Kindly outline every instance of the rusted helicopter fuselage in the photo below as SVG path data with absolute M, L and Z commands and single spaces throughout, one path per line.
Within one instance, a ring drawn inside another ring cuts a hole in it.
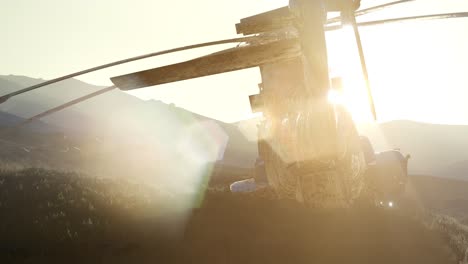
M 358 136 L 352 120 L 346 111 L 329 103 L 327 99 L 330 83 L 328 68 L 324 26 L 327 11 L 353 12 L 357 7 L 355 1 L 320 1 L 299 0 L 290 2 L 290 6 L 243 19 L 236 26 L 237 32 L 246 35 L 257 34 L 266 37 L 260 41 L 184 62 L 112 78 L 113 83 L 121 89 L 132 89 L 210 75 L 259 66 L 262 79 L 259 94 L 251 97 L 253 110 L 262 112 L 266 120 L 259 126 L 259 153 L 265 164 L 268 181 L 280 197 L 293 198 L 312 206 L 321 207 L 347 207 L 359 196 L 365 185 L 364 175 L 365 163 Z

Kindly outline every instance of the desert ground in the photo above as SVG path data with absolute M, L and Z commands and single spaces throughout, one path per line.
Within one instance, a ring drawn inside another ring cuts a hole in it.
M 358 207 L 345 210 L 322 210 L 307 208 L 293 201 L 277 200 L 267 193 L 234 194 L 212 188 L 201 191 L 190 208 L 181 206 L 180 201 L 175 195 L 135 181 L 97 178 L 73 173 L 64 173 L 41 169 L 27 169 L 13 172 L 5 171 L 0 174 L 0 254 L 2 263 L 445 263 L 456 263 L 464 257 L 445 230 L 422 216 L 428 212 L 421 208 L 428 199 L 428 192 L 436 191 L 433 178 L 420 176 L 415 177 L 411 188 L 418 189 L 419 201 L 405 204 L 398 208 L 380 208 Z M 453 189 L 445 194 L 457 192 Z

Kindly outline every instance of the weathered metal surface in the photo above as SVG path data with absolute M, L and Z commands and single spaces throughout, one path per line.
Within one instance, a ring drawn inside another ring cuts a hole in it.
M 259 66 L 265 64 L 288 59 L 296 57 L 300 55 L 300 49 L 296 39 L 287 39 L 260 45 L 251 45 L 230 49 L 192 60 L 167 66 L 152 69 L 129 74 L 111 78 L 112 82 L 119 88 L 123 90 L 129 90 L 167 83 L 179 81 L 233 71 Z
M 295 9 L 291 10 L 294 12 L 298 19 L 297 27 L 299 32 L 299 36 L 303 58 L 305 77 L 305 81 L 307 88 L 307 92 L 312 94 L 317 97 L 326 97 L 329 89 L 329 80 L 327 52 L 324 29 L 323 25 L 326 19 L 326 12 L 323 8 L 321 1 L 296 0 Z
M 294 17 L 290 11 L 288 6 L 284 7 L 256 15 L 242 19 L 241 19 L 240 23 L 236 24 L 236 30 L 238 34 L 242 34 L 247 35 L 273 31 L 287 27 L 292 25 Z
M 236 24 L 236 33 L 241 34 L 248 35 L 274 31 L 292 27 L 298 22 L 296 17 L 293 13 L 290 8 L 295 9 L 299 6 L 303 5 L 300 0 L 298 1 L 291 1 L 290 6 L 287 6 L 252 16 L 240 20 L 240 23 Z M 348 1 L 338 0 L 330 0 L 326 1 L 323 1 L 323 4 L 318 1 L 310 1 L 315 3 L 314 5 L 320 6 L 330 12 L 334 11 L 335 12 L 346 10 L 355 10 L 359 7 L 360 1 L 346 0 Z M 386 4 L 375 7 L 366 9 L 358 12 L 359 15 L 363 15 L 393 5 L 391 4 Z M 327 24 L 335 23 L 341 21 L 340 17 L 338 17 L 323 21 Z M 414 1 L 412 0 L 405 0 L 400 2 Z
M 249 96 L 249 100 L 253 114 L 254 113 L 262 112 L 263 110 L 263 104 L 262 100 L 261 95 L 257 94 L 255 95 L 251 95 Z
M 364 181 L 363 174 L 365 167 L 364 157 L 359 147 L 359 139 L 355 128 L 350 116 L 344 110 L 336 110 L 326 102 L 312 95 L 307 96 L 303 63 L 301 59 L 297 59 L 265 65 L 261 67 L 262 78 L 264 87 L 261 93 L 263 105 L 263 111 L 266 121 L 259 128 L 259 153 L 264 160 L 269 181 L 280 197 L 301 200 L 312 206 L 326 207 L 347 206 L 362 190 Z M 328 112 L 330 108 L 333 114 L 339 117 L 338 123 L 333 119 L 329 119 Z
M 298 21 L 297 25 L 302 53 L 300 57 L 290 60 L 266 64 L 261 67 L 263 89 L 260 94 L 262 98 L 265 121 L 259 128 L 259 152 L 265 162 L 268 181 L 280 197 L 299 200 L 312 207 L 347 207 L 358 197 L 364 187 L 365 159 L 359 144 L 359 138 L 350 115 L 343 109 L 336 108 L 327 101 L 329 82 L 326 45 L 323 26 L 326 13 L 319 1 L 300 0 L 295 3 L 293 11 Z
M 290 11 L 288 6 L 287 6 L 269 11 L 255 15 L 248 17 L 244 18 L 240 20 L 241 24 L 251 24 L 270 23 L 271 21 L 283 18 L 293 19 L 293 16 Z

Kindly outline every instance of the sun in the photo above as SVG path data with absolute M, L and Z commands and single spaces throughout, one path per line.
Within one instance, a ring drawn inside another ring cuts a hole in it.
M 361 68 L 360 61 L 353 32 L 351 27 L 345 27 L 337 32 L 331 33 L 327 35 L 327 43 L 329 62 L 332 77 L 338 77 L 342 79 L 342 87 L 339 89 L 332 89 L 329 94 L 328 98 L 331 103 L 344 105 L 349 111 L 356 122 L 365 122 L 373 120 L 370 110 L 370 106 L 367 95 L 366 85 Z
M 352 116 L 353 120 L 356 122 L 371 122 L 373 118 L 370 111 L 370 107 L 369 103 L 365 89 L 365 85 L 364 80 L 354 79 L 344 79 L 343 82 L 343 87 L 341 91 L 333 89 L 329 90 L 328 98 L 329 102 L 336 105 L 340 105 L 345 106 Z

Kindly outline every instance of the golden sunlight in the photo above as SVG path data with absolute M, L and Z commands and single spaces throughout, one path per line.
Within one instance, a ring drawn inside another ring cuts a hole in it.
M 464 67 L 450 67 L 454 65 L 461 65 L 466 60 L 466 56 L 459 52 L 464 44 L 460 35 L 456 33 L 461 26 L 452 21 L 442 23 L 435 21 L 430 21 L 411 24 L 399 24 L 365 28 L 360 30 L 369 76 L 370 84 L 375 103 L 378 121 L 383 122 L 399 119 L 406 119 L 424 122 L 453 124 L 460 123 L 467 114 L 463 107 L 466 96 L 465 89 L 458 89 L 464 81 Z M 368 121 L 372 120 L 354 35 L 350 26 L 341 30 L 327 33 L 327 43 L 329 62 L 332 77 L 339 76 L 343 78 L 343 95 L 342 103 L 348 108 L 356 122 Z M 447 30 L 447 23 L 454 29 Z M 444 52 L 434 52 L 437 50 L 444 50 Z M 448 50 L 448 45 L 454 47 Z M 437 105 L 444 107 L 433 107 Z
M 354 120 L 358 122 L 370 121 L 372 118 L 367 97 L 365 83 L 360 65 L 358 53 L 353 31 L 351 27 L 347 26 L 337 32 L 333 32 L 327 35 L 328 40 L 329 58 L 330 67 L 332 70 L 332 76 L 336 76 L 342 78 L 342 88 L 340 92 L 334 89 L 330 92 L 328 98 L 331 103 L 344 105 L 350 112 Z

